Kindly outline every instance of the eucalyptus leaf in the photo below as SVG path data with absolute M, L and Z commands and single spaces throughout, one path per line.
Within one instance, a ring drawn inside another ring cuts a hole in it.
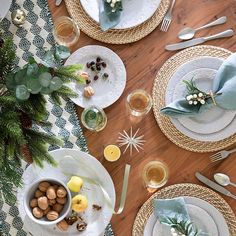
M 39 77 L 39 80 L 40 84 L 44 87 L 48 87 L 50 85 L 52 77 L 50 73 L 46 72 L 42 73 Z
M 48 87 L 42 87 L 41 91 L 39 92 L 44 95 L 48 95 L 52 93 L 53 91 Z
M 69 57 L 70 56 L 70 52 L 68 48 L 64 46 L 60 45 L 58 45 L 57 47 L 56 45 L 55 58 L 59 60 L 63 59 L 63 60 Z
M 38 73 L 38 67 L 37 63 L 32 63 L 34 64 L 28 64 L 27 71 L 27 76 L 37 75 L 36 74 Z
M 30 92 L 30 93 L 35 94 L 37 94 L 41 91 L 42 87 L 38 79 L 36 78 L 32 78 L 28 80 L 27 83 L 27 87 Z
M 16 83 L 14 77 L 14 73 L 10 73 L 6 75 L 6 80 L 5 78 L 6 82 L 6 87 L 10 90 L 15 89 L 16 85 Z
M 56 67 L 57 65 L 57 63 L 54 55 L 51 51 L 47 51 L 43 58 L 42 63 L 44 65 L 48 67 Z
M 16 85 L 20 85 L 24 84 L 25 86 L 26 82 L 27 78 L 26 79 L 27 68 L 23 68 L 25 69 L 22 69 L 18 71 L 15 73 L 15 77 L 14 77 Z
M 61 88 L 62 84 L 63 86 L 63 81 L 58 77 L 53 77 L 52 81 L 51 79 L 50 88 L 51 90 L 55 91 Z
M 16 88 L 15 94 L 16 92 L 16 98 L 20 100 L 26 100 L 30 97 L 30 93 L 25 85 L 18 85 Z

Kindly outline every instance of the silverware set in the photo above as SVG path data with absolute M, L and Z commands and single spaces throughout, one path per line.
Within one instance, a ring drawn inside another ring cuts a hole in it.
M 236 152 L 236 148 L 228 151 L 224 150 L 223 150 L 212 155 L 210 157 L 211 162 L 217 162 L 222 160 L 226 158 L 232 153 Z

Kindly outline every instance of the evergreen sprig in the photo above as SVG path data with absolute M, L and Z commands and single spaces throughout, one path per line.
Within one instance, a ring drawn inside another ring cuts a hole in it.
M 200 230 L 196 229 L 191 221 L 187 220 L 179 220 L 178 217 L 173 218 L 169 217 L 168 217 L 161 219 L 161 223 L 169 226 L 174 229 L 178 232 L 184 235 L 189 236 L 198 236 L 202 235 Z

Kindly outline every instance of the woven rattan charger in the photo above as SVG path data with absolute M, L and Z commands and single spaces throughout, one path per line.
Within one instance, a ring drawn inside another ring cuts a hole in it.
M 222 48 L 211 46 L 194 46 L 196 47 L 189 48 L 178 53 L 166 61 L 159 71 L 154 82 L 153 93 L 153 109 L 156 120 L 160 128 L 165 135 L 174 143 L 182 148 L 195 152 L 211 152 L 223 149 L 235 143 L 236 141 L 236 134 L 233 135 L 225 139 L 218 141 L 214 141 L 209 142 L 203 141 L 198 141 L 187 136 L 181 133 L 172 123 L 169 117 L 160 114 L 160 109 L 165 106 L 165 94 L 168 83 L 170 79 L 177 69 L 183 64 L 194 59 L 204 56 L 209 56 L 226 59 L 231 53 L 231 52 Z
M 116 44 L 122 44 L 131 43 L 139 40 L 143 38 L 149 34 L 159 25 L 168 9 L 171 0 L 161 0 L 160 4 L 157 10 L 153 16 L 148 20 L 138 26 L 132 28 L 121 30 L 117 30 L 113 29 L 103 32 L 100 28 L 99 24 L 92 19 L 87 14 L 84 10 L 79 0 L 65 0 L 66 6 L 68 11 L 70 15 L 78 24 L 81 30 L 86 34 L 92 38 L 105 43 Z
M 133 227 L 132 236 L 139 236 L 143 235 L 144 229 L 147 221 L 153 212 L 153 199 L 155 198 L 164 199 L 178 197 L 183 196 L 187 196 L 196 197 L 206 201 L 219 210 L 224 217 L 229 228 L 230 234 L 232 236 L 236 235 L 236 218 L 232 210 L 226 201 L 219 195 L 213 191 L 205 187 L 199 185 L 193 184 L 176 184 L 162 189 L 151 196 L 144 204 L 140 209 L 136 217 Z

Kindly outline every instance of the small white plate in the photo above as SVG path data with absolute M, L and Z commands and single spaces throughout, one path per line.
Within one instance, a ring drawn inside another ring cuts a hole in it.
M 203 112 L 193 117 L 184 117 L 178 118 L 179 122 L 188 129 L 194 132 L 201 134 L 209 134 L 217 132 L 223 129 L 228 125 L 229 125 L 234 118 L 236 113 L 235 111 L 228 111 L 221 108 L 213 105 L 211 109 L 206 112 Z M 189 81 L 194 77 L 195 79 L 195 83 L 200 90 L 204 92 L 209 92 L 213 87 L 213 80 L 217 72 L 217 70 L 206 68 L 200 68 L 202 69 L 197 69 L 190 72 L 186 74 L 176 86 L 175 91 L 173 95 L 173 101 L 181 97 L 184 97 L 187 93 L 186 86 L 182 81 L 186 80 Z
M 10 8 L 12 1 L 13 0 L 1 0 L 0 16 L 0 21 L 6 16 Z
M 134 27 L 139 25 L 148 20 L 155 12 L 158 8 L 161 1 L 162 0 L 123 0 L 123 9 L 121 17 L 121 22 L 113 29 L 126 29 Z M 101 0 L 80 0 L 81 4 L 85 11 L 92 19 L 98 23 L 99 21 L 99 1 Z
M 58 167 L 53 167 L 45 163 L 44 168 L 42 169 L 31 164 L 25 171 L 23 175 L 23 188 L 18 189 L 17 199 L 20 216 L 24 223 L 24 227 L 35 236 L 46 236 L 44 235 L 57 236 L 64 235 L 71 236 L 79 235 L 75 225 L 71 226 L 67 232 L 60 231 L 55 225 L 51 226 L 41 226 L 31 220 L 26 215 L 23 204 L 24 193 L 26 188 L 34 181 L 41 178 L 56 178 L 66 183 L 69 179 L 62 172 Z M 90 178 L 100 182 L 111 198 L 113 207 L 115 203 L 115 191 L 113 182 L 109 174 L 97 159 L 86 153 L 79 150 L 71 149 L 60 149 L 50 152 L 50 153 L 55 160 L 59 162 L 66 156 L 70 156 L 78 158 L 79 167 L 70 163 L 70 161 L 64 163 L 63 168 L 69 168 L 71 174 L 79 172 L 81 176 Z M 97 236 L 101 234 L 109 223 L 112 216 L 112 212 L 105 202 L 102 190 L 97 186 L 90 184 L 85 181 L 81 193 L 87 196 L 89 204 L 88 209 L 81 215 L 88 224 L 87 229 L 79 234 L 81 236 Z M 96 211 L 91 208 L 94 203 L 103 207 L 100 211 Z
M 206 211 L 199 207 L 194 205 L 188 204 L 186 204 L 187 209 L 191 220 L 197 228 L 198 229 L 210 236 L 218 236 L 218 232 L 217 227 L 213 219 L 212 218 Z M 170 228 L 164 225 L 163 225 L 158 221 L 156 221 L 155 226 L 154 224 L 152 236 L 172 236 L 171 231 L 170 233 Z
M 165 100 L 166 105 L 170 104 L 173 100 L 174 94 L 178 94 L 178 89 L 181 89 L 181 86 L 184 87 L 184 85 L 181 81 L 184 76 L 193 71 L 203 69 L 209 69 L 213 71 L 218 69 L 222 63 L 223 59 L 212 57 L 202 57 L 195 59 L 186 63 L 179 67 L 177 71 L 173 75 L 169 81 L 167 87 L 166 91 Z M 181 124 L 179 120 L 171 117 L 171 121 L 176 128 L 182 133 L 187 136 L 193 139 L 200 141 L 217 141 L 222 140 L 232 135 L 236 132 L 236 119 L 233 118 L 232 122 L 222 129 L 220 131 L 207 134 L 202 133 L 194 132 L 188 128 Z M 206 131 L 209 128 L 205 128 Z M 229 116 L 230 113 L 227 112 Z
M 229 236 L 229 230 L 226 222 L 222 214 L 213 206 L 209 203 L 201 199 L 194 197 L 192 197 L 184 196 L 184 198 L 186 205 L 192 205 L 197 207 L 200 208 L 206 212 L 207 213 L 202 213 L 209 219 L 206 215 L 207 214 L 212 218 L 209 223 L 209 225 L 205 225 L 205 227 L 209 227 L 209 230 L 212 223 L 212 229 L 216 233 L 210 236 Z M 157 223 L 156 218 L 153 213 L 152 213 L 149 219 L 148 219 L 144 229 L 144 236 L 152 236 L 154 232 L 156 221 Z M 199 215 L 197 217 L 198 222 L 202 220 L 200 218 L 199 220 Z M 168 236 L 165 234 L 161 236 Z M 200 224 L 198 228 L 201 228 Z M 215 226 L 217 227 L 215 230 Z M 199 214 L 199 211 L 198 212 L 197 214 Z
M 70 99 L 79 106 L 84 108 L 93 105 L 99 106 L 101 108 L 105 108 L 111 105 L 119 99 L 123 92 L 125 88 L 126 82 L 126 70 L 124 65 L 121 59 L 118 55 L 108 48 L 100 46 L 94 45 L 89 45 L 81 48 L 74 52 L 66 61 L 65 65 L 82 64 L 84 65 L 84 71 L 88 72 L 92 81 L 90 85 L 94 88 L 95 93 L 92 97 L 88 98 L 84 97 L 83 92 L 85 86 L 74 82 L 67 85 L 78 94 L 78 97 Z M 102 58 L 105 61 L 107 65 L 105 69 L 101 69 L 103 74 L 105 72 L 109 74 L 109 78 L 106 81 L 101 78 L 95 81 L 93 79 L 95 74 L 89 69 L 86 66 L 87 62 L 95 61 L 98 56 Z

